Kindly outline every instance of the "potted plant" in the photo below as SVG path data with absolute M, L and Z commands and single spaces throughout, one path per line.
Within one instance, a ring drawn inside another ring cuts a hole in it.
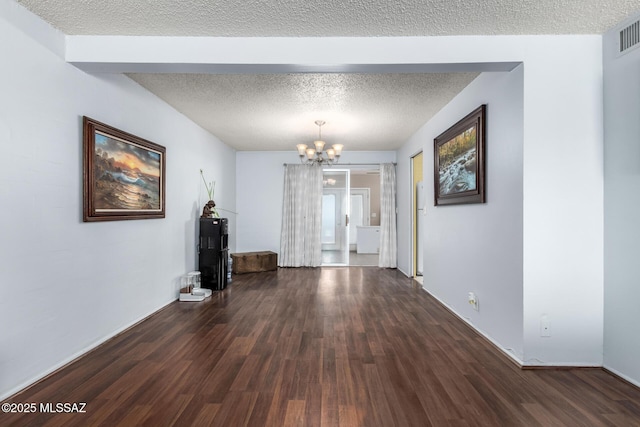
M 219 214 L 216 209 L 216 205 L 214 201 L 215 181 L 207 182 L 204 176 L 202 168 L 200 169 L 200 173 L 206 189 L 209 199 L 207 203 L 205 204 L 201 218 L 220 218 Z

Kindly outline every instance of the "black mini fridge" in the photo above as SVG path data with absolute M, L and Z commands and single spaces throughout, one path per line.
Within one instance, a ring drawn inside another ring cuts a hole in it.
M 199 256 L 199 270 L 201 273 L 201 287 L 213 290 L 222 290 L 226 288 L 227 284 L 228 260 L 228 222 L 227 218 L 200 218 L 199 244 L 198 248 Z

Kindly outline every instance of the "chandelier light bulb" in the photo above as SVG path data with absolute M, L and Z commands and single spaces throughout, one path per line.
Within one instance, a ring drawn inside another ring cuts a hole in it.
M 328 148 L 324 151 L 326 143 L 322 140 L 321 129 L 325 122 L 321 120 L 316 120 L 315 123 L 318 127 L 318 139 L 313 142 L 313 146 L 309 147 L 305 144 L 297 144 L 296 147 L 302 163 L 322 165 L 328 165 L 330 166 L 338 162 L 340 156 L 343 149 L 343 144 L 334 144 L 332 148 Z M 326 151 L 326 156 L 323 155 Z M 306 154 L 306 160 L 304 159 Z
M 313 160 L 314 156 L 315 156 L 316 152 L 313 148 L 308 148 L 306 151 L 307 156 L 309 160 Z

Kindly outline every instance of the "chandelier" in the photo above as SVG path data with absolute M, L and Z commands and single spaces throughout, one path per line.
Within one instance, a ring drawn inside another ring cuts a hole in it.
M 327 149 L 323 152 L 325 144 L 321 137 L 321 128 L 326 122 L 321 120 L 316 120 L 315 123 L 318 127 L 318 140 L 314 141 L 315 148 L 311 147 L 309 149 L 306 144 L 297 144 L 297 148 L 300 159 L 302 163 L 311 164 L 324 164 L 331 165 L 337 163 L 343 149 L 343 144 L 333 144 L 332 147 Z M 324 153 L 326 153 L 326 158 L 324 154 Z

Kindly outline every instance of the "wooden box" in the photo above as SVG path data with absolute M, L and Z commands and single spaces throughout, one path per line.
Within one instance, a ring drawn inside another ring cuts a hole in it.
M 235 274 L 251 273 L 255 272 L 272 271 L 277 269 L 277 254 L 271 251 L 262 251 L 260 252 L 252 252 L 231 254 L 233 263 L 232 266 L 232 273 Z

